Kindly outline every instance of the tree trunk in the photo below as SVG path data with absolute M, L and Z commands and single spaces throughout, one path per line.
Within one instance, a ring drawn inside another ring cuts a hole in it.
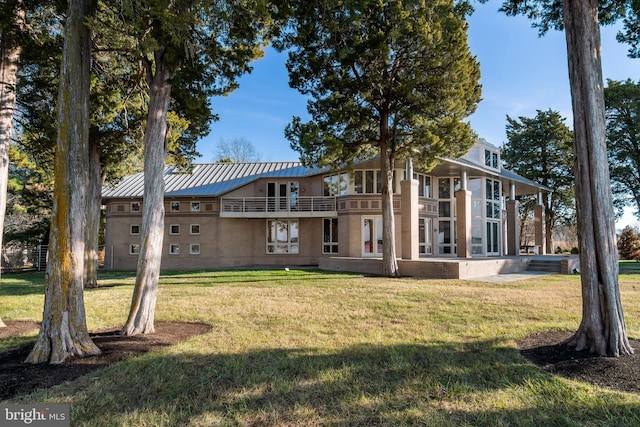
M 140 252 L 138 260 L 136 281 L 129 316 L 121 331 L 122 335 L 132 335 L 154 332 L 154 317 L 162 253 L 164 230 L 164 172 L 166 149 L 167 113 L 171 92 L 171 80 L 173 73 L 163 61 L 163 52 L 157 51 L 155 55 L 155 72 L 151 78 L 150 89 L 149 109 L 145 136 L 144 163 L 143 221 L 142 226 Z
M 21 48 L 15 39 L 12 28 L 3 28 L 0 32 L 0 253 L 1 253 L 3 241 L 4 221 L 6 209 L 7 192 L 9 165 L 9 150 L 13 129 L 13 116 L 16 99 L 16 84 L 18 69 L 18 62 L 21 52 Z M 16 6 L 14 13 L 17 21 L 22 21 L 24 17 L 24 11 Z M 6 326 L 0 317 L 0 328 Z
M 50 237 L 50 250 L 45 282 L 45 298 L 43 319 L 37 341 L 26 361 L 30 363 L 63 363 L 68 357 L 100 354 L 100 350 L 92 341 L 87 330 L 83 294 L 85 233 L 87 217 L 87 189 L 89 185 L 88 164 L 90 53 L 90 32 L 83 22 L 93 11 L 91 0 L 73 0 L 69 3 L 64 33 L 64 48 L 61 68 L 58 104 L 58 133 L 54 167 L 55 179 L 54 201 Z
M 89 176 L 88 203 L 85 256 L 85 280 L 84 284 L 85 288 L 97 288 L 97 273 L 99 262 L 99 241 L 101 194 L 103 179 L 101 171 L 100 158 L 97 141 L 90 141 L 89 156 Z
M 633 350 L 628 341 L 618 285 L 618 259 L 613 208 L 605 136 L 605 114 L 603 81 L 602 77 L 600 32 L 598 20 L 598 0 L 564 0 L 564 19 L 574 120 L 574 165 L 576 181 L 576 196 L 579 238 L 583 308 L 582 321 L 576 333 L 567 343 L 579 350 L 585 349 L 603 356 L 615 356 L 632 354 Z
M 382 244 L 383 248 L 382 274 L 387 277 L 399 277 L 400 275 L 396 254 L 395 243 L 395 221 L 393 203 L 393 168 L 392 162 L 388 153 L 389 149 L 386 143 L 381 143 L 380 156 L 382 180 L 382 211 L 383 233 L 383 240 Z

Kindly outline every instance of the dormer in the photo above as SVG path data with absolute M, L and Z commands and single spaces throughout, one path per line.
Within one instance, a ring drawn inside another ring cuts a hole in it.
M 500 149 L 482 138 L 481 137 L 463 158 L 476 164 L 483 166 L 483 167 L 497 171 L 501 171 Z

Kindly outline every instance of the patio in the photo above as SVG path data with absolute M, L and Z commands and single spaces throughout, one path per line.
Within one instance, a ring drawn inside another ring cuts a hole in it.
M 462 258 L 446 257 L 421 258 L 417 260 L 410 260 L 398 259 L 398 263 L 401 274 L 406 277 L 417 277 L 433 279 L 471 279 L 504 274 L 519 273 L 530 270 L 546 271 L 561 274 L 569 274 L 579 267 L 579 259 L 577 255 L 525 255 L 521 256 L 486 257 L 482 258 Z M 382 275 L 382 258 L 329 257 L 319 259 L 319 268 L 328 271 L 344 271 L 378 275 Z

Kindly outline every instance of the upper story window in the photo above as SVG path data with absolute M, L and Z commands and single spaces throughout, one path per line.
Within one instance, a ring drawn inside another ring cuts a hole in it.
M 140 207 L 141 209 L 140 202 L 131 202 L 130 207 L 131 212 L 140 212 Z
M 383 182 L 382 175 L 380 170 L 356 170 L 354 173 L 354 194 L 378 194 L 382 193 Z M 396 170 L 393 170 L 392 187 L 394 193 L 399 193 L 397 190 Z
M 431 177 L 420 173 L 413 173 L 413 179 L 418 180 L 419 185 L 418 188 L 418 193 L 419 197 L 423 197 L 430 198 L 432 197 L 431 192 Z
M 180 210 L 180 202 L 173 201 L 171 202 L 170 203 L 170 211 L 173 212 L 179 212 Z
M 356 194 L 377 194 L 381 193 L 382 189 L 382 181 L 381 172 L 378 170 L 356 170 L 354 173 L 354 189 Z
M 484 162 L 485 166 L 495 169 L 499 169 L 499 156 L 497 152 L 491 150 L 485 149 L 484 154 Z
M 194 212 L 199 212 L 200 210 L 200 202 L 191 202 L 191 211 Z
M 348 194 L 349 184 L 349 177 L 348 173 L 342 173 L 338 174 L 323 177 L 323 187 L 324 185 L 323 194 L 325 196 L 339 196 Z

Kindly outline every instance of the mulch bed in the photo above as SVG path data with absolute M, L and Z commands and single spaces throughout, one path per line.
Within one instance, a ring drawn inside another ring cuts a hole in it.
M 30 344 L 0 355 L 0 400 L 10 399 L 33 392 L 37 389 L 49 387 L 73 380 L 92 371 L 130 357 L 177 343 L 210 330 L 210 326 L 204 324 L 173 322 L 156 322 L 156 330 L 154 334 L 129 337 L 119 335 L 117 329 L 99 332 L 92 334 L 93 341 L 104 351 L 102 355 L 68 360 L 62 364 L 53 366 L 48 364 L 32 365 L 23 363 L 32 348 Z M 570 332 L 552 331 L 529 336 L 519 344 L 519 350 L 524 357 L 545 370 L 565 377 L 620 391 L 640 393 L 640 341 L 630 340 L 631 344 L 636 350 L 636 354 L 617 358 L 597 357 L 585 351 L 577 352 L 561 343 L 571 336 Z M 34 322 L 18 321 L 6 321 L 8 328 L 0 328 L 0 339 L 20 335 L 37 329 L 38 325 Z
M 155 322 L 155 333 L 147 335 L 129 336 L 121 336 L 118 329 L 100 331 L 91 334 L 93 341 L 102 351 L 101 355 L 82 358 L 74 358 L 57 365 L 41 364 L 35 365 L 23 363 L 32 348 L 33 344 L 26 345 L 8 352 L 0 354 L 0 400 L 11 399 L 15 397 L 27 394 L 41 388 L 46 388 L 76 379 L 101 367 L 110 365 L 129 357 L 136 356 L 149 351 L 172 345 L 190 338 L 207 332 L 211 329 L 210 325 L 196 323 L 176 322 Z M 19 321 L 5 321 L 7 328 L 0 328 L 0 339 L 19 335 L 39 329 L 39 325 L 33 322 Z
M 627 356 L 615 357 L 598 357 L 586 351 L 577 351 L 561 343 L 572 336 L 572 332 L 549 331 L 547 332 L 528 336 L 518 345 L 523 356 L 545 370 L 564 377 L 619 391 L 640 393 L 640 341 L 630 339 L 630 344 L 635 350 L 635 354 Z

